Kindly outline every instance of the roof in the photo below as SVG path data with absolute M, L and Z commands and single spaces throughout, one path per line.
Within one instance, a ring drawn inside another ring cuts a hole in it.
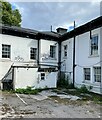
M 13 30 L 16 31 L 23 32 L 35 35 L 38 34 L 38 31 L 30 29 L 20 27 L 14 26 L 10 26 L 2 24 L 1 23 L 0 28 L 5 29 Z
M 64 41 L 75 36 L 82 34 L 89 31 L 93 30 L 97 28 L 102 27 L 102 16 L 99 17 L 83 25 L 78 27 L 73 30 L 62 35 L 60 38 L 61 41 Z
M 35 30 L 25 28 L 13 26 L 3 25 L 5 24 L 0 24 L 0 29 L 1 31 L 0 32 L 3 34 L 11 35 L 16 36 L 28 38 L 40 40 L 38 39 L 45 39 L 50 40 L 57 41 L 59 36 L 58 35 L 57 33 L 53 32 L 42 32 Z
M 68 30 L 65 28 L 60 27 L 55 30 L 63 29 L 61 30 Z
M 52 31 L 44 31 L 40 33 L 47 35 L 54 36 L 58 38 L 61 36 L 59 33 Z
M 59 34 L 59 33 L 51 31 L 43 31 L 43 32 L 30 29 L 23 28 L 19 27 L 11 26 L 4 25 L 0 25 L 0 31 L 1 29 L 3 34 L 7 34 L 15 36 L 26 37 L 39 40 L 40 39 L 44 39 L 48 40 L 59 41 L 59 42 L 64 41 L 75 36 L 79 35 L 92 30 L 97 28 L 102 27 L 102 16 L 99 17 L 85 24 L 78 27 L 73 30 L 62 35 Z

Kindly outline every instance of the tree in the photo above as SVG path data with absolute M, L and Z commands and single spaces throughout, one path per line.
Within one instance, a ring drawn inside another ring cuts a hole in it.
M 14 9 L 13 11 L 11 4 L 8 2 L 4 2 L 0 0 L 0 16 L 1 20 L 0 18 L 0 23 L 12 26 L 19 26 L 20 28 L 21 24 L 21 20 L 22 22 L 21 18 L 21 14 L 20 14 L 18 9 Z

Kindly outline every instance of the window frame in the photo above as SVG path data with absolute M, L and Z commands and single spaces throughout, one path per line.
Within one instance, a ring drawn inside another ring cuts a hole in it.
M 91 68 L 83 68 L 84 76 L 84 81 L 91 81 Z M 84 71 L 88 69 L 90 71 Z M 89 78 L 90 79 L 87 78 L 88 76 Z M 87 74 L 86 75 L 86 73 L 87 73 Z
M 43 72 L 41 72 L 40 77 L 41 75 L 41 80 L 46 80 L 45 79 L 45 73 Z M 42 75 L 43 73 L 43 77 Z M 43 78 L 44 79 L 42 79 L 42 78 Z
M 68 48 L 68 45 L 64 45 L 63 48 L 64 46 L 64 58 L 67 58 L 68 54 L 67 52 Z
M 52 45 L 50 45 L 50 58 L 55 59 L 56 59 L 56 46 Z M 55 49 L 54 50 L 52 49 L 51 48 L 51 47 Z
M 90 56 L 97 56 L 98 55 L 99 45 L 99 35 L 98 34 L 94 34 L 94 36 L 93 34 L 90 40 Z M 92 42 L 93 38 L 95 40 L 94 38 L 97 37 L 97 43 L 96 41 L 97 45 L 95 46 L 94 44 L 92 47 L 92 44 L 93 40 Z M 97 52 L 95 54 L 95 49 Z M 96 46 L 96 50 L 95 48 Z
M 30 60 L 37 60 L 37 48 L 30 47 Z M 32 50 L 33 50 L 33 51 L 32 52 Z
M 97 66 L 93 67 L 93 69 L 94 81 L 96 83 L 100 83 L 101 82 L 101 66 Z M 94 70 L 98 68 L 99 70 L 100 68 L 100 74 L 98 73 L 97 72 L 97 71 Z M 96 79 L 100 78 L 100 81 Z M 95 74 L 96 72 L 97 74 Z M 98 76 L 98 77 L 97 78 L 97 76 Z
M 2 44 L 2 58 L 5 59 L 10 59 L 11 57 L 11 45 L 6 44 Z M 4 57 L 5 56 L 7 57 Z

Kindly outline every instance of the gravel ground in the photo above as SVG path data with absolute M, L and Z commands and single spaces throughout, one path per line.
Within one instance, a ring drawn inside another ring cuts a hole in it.
M 98 104 L 96 104 L 91 101 L 84 101 L 80 99 L 73 100 L 69 99 L 68 95 L 63 97 L 62 94 L 57 96 L 55 93 L 50 95 L 50 92 L 48 92 L 44 91 L 44 92 L 38 95 L 31 95 L 17 94 L 13 94 L 5 92 L 0 92 L 0 118 L 100 118 L 100 105 Z M 79 97 L 72 96 L 70 97 L 77 98 Z

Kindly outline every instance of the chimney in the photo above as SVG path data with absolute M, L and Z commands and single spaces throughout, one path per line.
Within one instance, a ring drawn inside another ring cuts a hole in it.
M 57 33 L 61 34 L 61 35 L 67 32 L 67 29 L 63 28 L 60 28 L 60 27 L 56 29 L 57 31 Z

